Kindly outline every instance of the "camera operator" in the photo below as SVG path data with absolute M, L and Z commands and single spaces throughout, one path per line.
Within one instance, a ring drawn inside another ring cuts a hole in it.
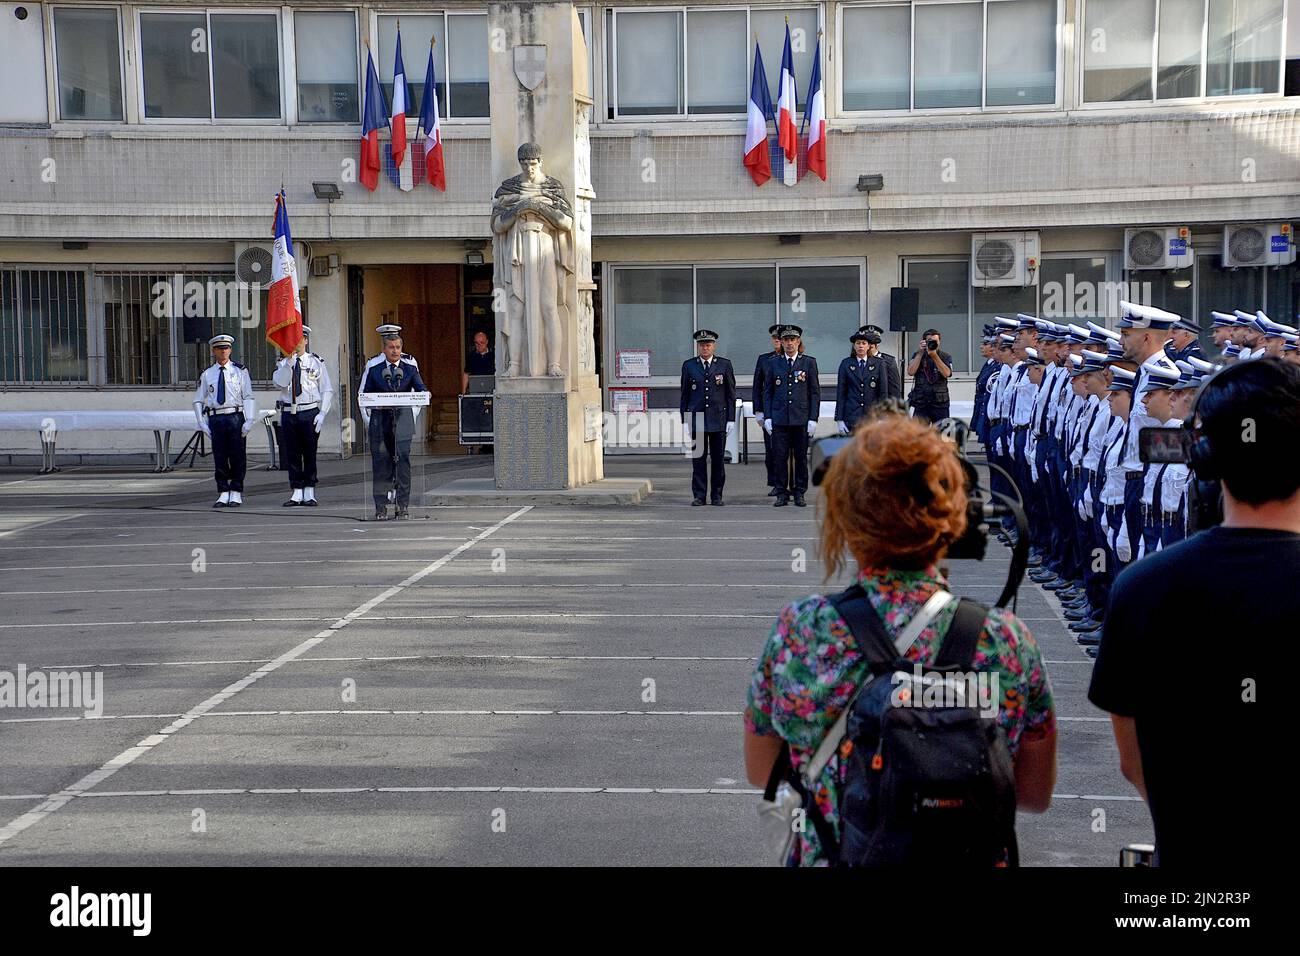
M 932 328 L 924 331 L 921 344 L 907 366 L 906 373 L 914 378 L 913 388 L 907 402 L 913 407 L 915 417 L 931 422 L 937 422 L 949 417 L 950 403 L 947 379 L 952 375 L 953 358 L 949 354 L 940 350 L 941 335 L 938 331 Z
M 1122 771 L 1149 803 L 1160 866 L 1216 865 L 1240 867 L 1262 857 L 1261 798 L 1267 798 L 1255 683 L 1300 617 L 1300 591 L 1293 580 L 1300 563 L 1300 368 L 1271 358 L 1235 364 L 1208 379 L 1193 408 L 1198 429 L 1188 460 L 1197 481 L 1222 480 L 1223 522 L 1145 558 L 1119 574 L 1112 588 L 1089 699 L 1111 715 Z M 1245 608 L 1229 595 L 1268 595 Z
M 838 574 L 849 557 L 856 566 L 854 578 L 894 644 L 908 624 L 947 583 L 937 564 L 968 527 L 967 495 L 963 467 L 951 443 L 924 422 L 875 409 L 829 461 L 822 487 L 821 553 L 830 578 Z M 784 606 L 771 630 L 752 677 L 745 717 L 744 751 L 748 781 L 762 787 L 788 742 L 790 762 L 796 773 L 809 764 L 869 670 L 867 648 L 827 596 L 813 594 Z M 995 714 L 1013 760 L 1016 808 L 1026 813 L 1047 810 L 1055 778 L 1056 724 L 1051 689 L 1040 651 L 1025 624 L 1008 611 L 994 607 L 983 615 L 970 668 L 995 675 L 1000 691 Z M 904 653 L 905 660 L 932 667 L 955 616 L 955 600 L 939 611 Z M 813 791 L 816 805 L 837 840 L 843 838 L 838 816 L 841 767 L 834 757 L 824 766 Z M 788 863 L 806 866 L 827 864 L 815 826 L 797 835 Z

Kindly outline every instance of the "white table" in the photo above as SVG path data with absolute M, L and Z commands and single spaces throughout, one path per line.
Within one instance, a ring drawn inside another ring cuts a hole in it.
M 174 469 L 169 459 L 170 436 L 172 431 L 193 433 L 198 431 L 193 410 L 43 411 L 0 412 L 0 431 L 36 431 L 42 445 L 42 466 L 39 473 L 44 474 L 60 471 L 56 463 L 56 445 L 58 433 L 70 431 L 152 431 L 155 439 L 155 472 L 167 472 Z M 266 428 L 272 469 L 278 467 L 272 423 L 276 417 L 275 411 L 259 411 L 256 416 Z

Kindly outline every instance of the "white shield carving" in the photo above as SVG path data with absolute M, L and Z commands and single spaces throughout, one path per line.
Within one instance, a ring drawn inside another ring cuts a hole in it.
M 547 55 L 546 47 L 542 45 L 523 45 L 514 47 L 514 66 L 516 77 L 524 88 L 530 92 L 535 90 L 544 81 Z

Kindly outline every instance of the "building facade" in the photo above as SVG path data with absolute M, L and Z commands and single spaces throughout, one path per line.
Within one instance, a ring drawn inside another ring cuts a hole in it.
M 918 290 L 918 329 L 938 328 L 955 362 L 954 399 L 971 398 L 981 325 L 997 313 L 1033 312 L 1062 321 L 1108 320 L 1119 298 L 1136 297 L 1208 323 L 1209 310 L 1260 309 L 1286 323 L 1300 310 L 1300 270 L 1276 244 L 1300 218 L 1300 0 L 889 0 L 670 4 L 631 1 L 577 5 L 591 62 L 592 249 L 598 287 L 594 340 L 607 407 L 675 407 L 678 370 L 697 327 L 717 330 L 743 390 L 775 320 L 803 325 L 806 347 L 829 373 L 849 350 L 848 335 L 866 321 L 891 329 L 891 289 Z M 486 2 L 227 4 L 0 3 L 0 409 L 186 408 L 212 333 L 230 331 L 269 408 L 275 351 L 263 341 L 259 296 L 239 283 L 270 239 L 275 192 L 285 190 L 303 278 L 305 317 L 338 382 L 341 418 L 350 418 L 359 369 L 378 349 L 375 325 L 398 321 L 438 402 L 454 402 L 465 352 L 476 331 L 494 332 L 490 236 L 489 57 L 498 55 Z M 383 175 L 374 193 L 357 181 L 357 157 L 368 54 L 389 97 L 399 25 L 413 132 L 432 58 L 446 161 L 446 192 L 422 183 L 405 192 Z M 828 117 L 828 179 L 797 168 L 787 186 L 779 154 L 769 183 L 756 187 L 741 162 L 756 37 L 774 98 L 788 23 L 801 123 L 814 57 L 819 57 Z M 124 452 L 123 437 L 76 433 L 59 442 L 71 454 Z M 37 437 L 0 431 L 0 461 L 38 453 Z M 454 449 L 437 411 L 428 417 L 427 451 Z M 898 356 L 915 347 L 916 336 L 890 331 L 884 348 Z M 321 452 L 347 453 L 348 432 L 327 429 Z

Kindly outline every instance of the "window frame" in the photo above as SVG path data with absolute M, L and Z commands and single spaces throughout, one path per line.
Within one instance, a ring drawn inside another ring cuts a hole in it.
M 917 116 L 966 115 L 988 113 L 1028 113 L 1064 110 L 1065 38 L 1066 25 L 1065 17 L 1065 0 L 1056 0 L 1055 60 L 1054 69 L 1055 90 L 1053 103 L 987 106 L 988 46 L 988 8 L 991 3 L 1007 2 L 1004 0 L 854 0 L 837 4 L 835 52 L 840 56 L 840 63 L 845 62 L 845 40 L 844 15 L 846 10 L 892 7 L 907 7 L 909 14 L 909 108 L 902 109 L 851 110 L 844 107 L 843 68 L 836 70 L 835 95 L 836 115 L 845 118 L 893 118 Z M 981 3 L 982 36 L 981 41 L 981 85 L 979 106 L 917 108 L 915 104 L 916 94 L 916 63 L 915 50 L 916 30 L 915 7 L 956 3 Z
M 86 376 L 84 380 L 70 381 L 39 381 L 20 379 L 11 382 L 0 379 L 0 392 L 8 390 L 23 390 L 87 388 L 97 386 L 97 357 L 99 337 L 91 310 L 91 283 L 93 279 L 93 269 L 89 263 L 76 263 L 40 262 L 36 263 L 0 261 L 0 271 L 18 274 L 24 272 L 57 272 L 80 273 L 82 277 L 82 302 L 84 322 L 84 338 L 86 349 Z M 25 353 L 19 350 L 17 368 L 21 373 L 23 365 L 22 358 Z M 17 338 L 21 341 L 22 325 L 20 321 L 17 326 Z
M 47 4 L 46 18 L 53 66 L 53 87 L 54 109 L 52 114 L 59 123 L 102 124 L 112 123 L 122 124 L 127 122 L 128 102 L 128 78 L 126 64 L 126 48 L 124 30 L 123 7 L 116 5 L 74 3 Z M 61 10 L 112 10 L 115 16 L 117 29 L 119 81 L 121 93 L 121 108 L 119 117 L 115 119 L 86 119 L 63 116 L 60 84 L 59 61 L 59 47 L 55 19 L 55 12 Z
M 194 125 L 289 126 L 286 110 L 286 101 L 288 90 L 284 26 L 281 7 L 254 7 L 196 6 L 170 7 L 142 6 L 134 8 L 136 64 L 135 69 L 139 106 L 139 123 L 155 125 Z M 216 118 L 215 113 L 215 86 L 212 56 L 212 28 L 211 17 L 215 15 L 252 15 L 274 17 L 277 34 L 277 67 L 279 79 L 279 115 L 274 118 Z M 207 54 L 209 89 L 209 118 L 196 118 L 148 117 L 145 96 L 142 16 L 153 14 L 200 14 L 204 14 L 207 31 Z M 296 79 L 295 75 L 294 96 L 296 106 Z
M 606 100 L 603 115 L 612 123 L 727 122 L 746 119 L 749 82 L 745 83 L 746 108 L 736 112 L 691 113 L 689 101 L 689 13 L 733 12 L 744 11 L 746 19 L 745 37 L 746 47 L 746 78 L 752 78 L 754 64 L 752 15 L 755 11 L 768 12 L 774 10 L 815 10 L 818 29 L 825 39 L 826 19 L 825 2 L 793 2 L 782 4 L 778 7 L 741 3 L 705 6 L 688 4 L 674 4 L 647 6 L 619 6 L 612 4 L 604 9 L 609 13 L 604 41 L 609 54 L 601 59 Z M 682 27 L 679 39 L 679 52 L 682 64 L 680 80 L 682 92 L 682 112 L 670 114 L 640 114 L 620 115 L 618 101 L 617 20 L 620 12 L 630 14 L 658 12 L 682 13 Z M 823 86 L 828 84 L 826 53 L 822 53 Z
M 361 61 L 362 42 L 359 10 L 355 7 L 341 7 L 308 6 L 291 8 L 292 32 L 286 39 L 292 43 L 293 77 L 293 125 L 302 125 L 314 128 L 327 128 L 333 126 L 355 127 L 361 124 L 364 111 L 364 74 L 365 66 Z M 350 13 L 353 18 L 356 75 L 355 79 L 358 93 L 358 117 L 354 120 L 330 120 L 320 121 L 302 120 L 299 108 L 299 76 L 297 46 L 297 17 L 301 14 L 313 14 L 318 13 Z
M 1157 97 L 1159 78 L 1159 34 L 1161 0 L 1155 0 L 1151 53 L 1151 98 L 1142 100 L 1108 101 L 1088 101 L 1084 99 L 1085 58 L 1083 51 L 1087 38 L 1086 26 L 1087 0 L 1079 0 L 1075 35 L 1076 65 L 1075 85 L 1077 100 L 1075 108 L 1083 110 L 1106 110 L 1214 104 L 1225 102 L 1248 102 L 1254 100 L 1276 100 L 1285 98 L 1287 53 L 1288 10 L 1291 4 L 1282 0 L 1282 17 L 1280 25 L 1281 42 L 1279 52 L 1279 90 L 1275 93 L 1228 94 L 1211 96 L 1206 93 L 1209 72 L 1208 51 L 1209 0 L 1202 0 L 1202 17 L 1199 79 L 1200 83 L 1200 95 L 1191 97 L 1161 98 Z
M 602 348 L 609 361 L 602 389 L 607 391 L 611 387 L 645 387 L 650 389 L 676 387 L 679 383 L 679 374 L 653 376 L 646 378 L 618 378 L 616 360 L 617 306 L 613 292 L 616 272 L 620 270 L 655 270 L 690 269 L 692 277 L 692 333 L 699 328 L 699 313 L 697 272 L 701 269 L 750 268 L 774 267 L 773 324 L 781 322 L 781 267 L 856 266 L 858 270 L 859 327 L 866 324 L 867 304 L 867 256 L 841 256 L 835 257 L 736 259 L 714 260 L 667 260 L 659 262 L 631 261 L 608 261 L 603 264 L 601 288 L 606 291 L 602 311 Z M 737 387 L 752 387 L 752 371 L 744 370 L 745 360 L 735 367 Z M 845 330 L 846 339 L 853 330 Z
M 448 16 L 487 16 L 486 10 L 456 9 L 431 9 L 415 8 L 399 9 L 370 7 L 369 11 L 370 37 L 378 44 L 380 16 L 398 19 L 403 15 L 416 16 L 441 16 L 443 20 L 443 30 L 444 38 L 448 36 Z M 443 63 L 438 65 L 440 80 L 449 93 L 444 102 L 439 103 L 439 121 L 441 125 L 483 126 L 490 123 L 491 115 L 460 117 L 450 114 L 451 104 L 450 48 L 445 39 L 441 55 Z M 382 87 L 382 55 L 376 47 L 371 46 L 376 58 L 376 70 Z M 427 64 L 427 59 L 417 67 L 422 71 Z M 364 111 L 364 90 L 362 96 L 362 108 Z M 413 132 L 414 126 L 407 126 Z M 423 71 L 419 77 L 423 81 Z M 412 74 L 408 74 L 408 84 Z

